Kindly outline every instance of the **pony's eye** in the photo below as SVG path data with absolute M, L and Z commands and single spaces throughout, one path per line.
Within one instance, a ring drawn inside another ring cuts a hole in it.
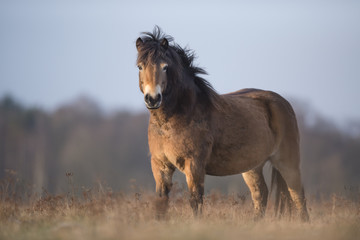
M 139 65 L 137 66 L 140 71 L 143 69 L 141 65 Z
M 163 72 L 166 72 L 168 68 L 168 65 L 166 65 L 162 68 Z

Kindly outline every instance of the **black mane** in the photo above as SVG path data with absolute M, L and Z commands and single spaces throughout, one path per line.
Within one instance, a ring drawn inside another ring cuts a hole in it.
M 192 50 L 187 48 L 183 48 L 179 45 L 175 43 L 173 37 L 170 36 L 163 33 L 159 26 L 155 26 L 155 27 L 152 33 L 148 32 L 143 32 L 141 37 L 143 44 L 139 50 L 137 62 L 139 63 L 141 62 L 145 64 L 149 62 L 157 63 L 160 59 L 169 60 L 173 62 L 178 60 L 181 64 L 182 68 L 176 69 L 179 71 L 186 71 L 188 75 L 192 78 L 199 91 L 202 98 L 205 98 L 212 107 L 217 107 L 219 96 L 209 82 L 200 76 L 200 74 L 207 75 L 207 73 L 204 69 L 194 65 L 194 61 L 196 57 L 195 52 Z M 165 38 L 168 41 L 169 45 L 168 49 L 166 50 L 160 45 Z

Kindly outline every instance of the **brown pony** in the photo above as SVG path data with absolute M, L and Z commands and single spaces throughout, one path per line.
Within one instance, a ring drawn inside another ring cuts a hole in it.
M 243 177 L 251 192 L 255 210 L 255 215 L 258 219 L 264 215 L 268 197 L 268 190 L 261 170 L 266 162 L 270 161 L 273 167 L 272 183 L 277 184 L 276 203 L 282 212 L 286 196 L 294 202 L 302 220 L 308 220 L 305 197 L 300 175 L 299 134 L 295 114 L 289 103 L 279 95 L 273 92 L 254 89 L 246 89 L 223 95 L 218 95 L 209 83 L 198 74 L 207 74 L 204 70 L 193 65 L 194 55 L 190 50 L 184 49 L 172 42 L 172 38 L 163 34 L 159 27 L 155 27 L 153 33 L 144 33 L 136 42 L 138 54 L 137 63 L 139 70 L 139 87 L 144 96 L 145 103 L 150 112 L 150 118 L 148 132 L 148 140 L 151 157 L 152 172 L 156 182 L 156 190 L 158 197 L 158 213 L 162 215 L 166 211 L 168 204 L 168 195 L 172 186 L 172 176 L 176 168 L 185 174 L 190 194 L 190 203 L 195 215 L 202 210 L 205 175 L 223 176 L 242 173 Z

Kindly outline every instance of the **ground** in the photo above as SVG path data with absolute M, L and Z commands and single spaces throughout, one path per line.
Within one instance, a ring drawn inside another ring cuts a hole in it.
M 114 192 L 100 185 L 91 189 L 73 189 L 61 195 L 52 195 L 45 191 L 41 194 L 25 194 L 19 195 L 11 184 L 2 182 L 0 190 L 0 239 L 87 239 L 158 239 L 221 239 L 225 240 L 238 239 L 319 239 L 325 240 L 338 239 L 360 239 L 360 195 L 358 191 L 343 195 L 334 195 L 312 197 L 308 195 L 308 207 L 311 220 L 309 223 L 302 223 L 294 216 L 275 217 L 271 198 L 265 218 L 258 221 L 253 221 L 252 204 L 248 194 L 243 195 L 235 194 L 222 194 L 213 190 L 205 196 L 203 213 L 202 217 L 194 218 L 187 200 L 187 191 L 176 185 L 170 197 L 170 208 L 165 219 L 159 220 L 155 218 L 154 205 L 154 193 L 136 188 L 131 192 L 126 193 Z

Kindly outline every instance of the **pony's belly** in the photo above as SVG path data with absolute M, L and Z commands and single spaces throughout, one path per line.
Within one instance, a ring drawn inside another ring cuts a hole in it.
M 243 158 L 239 157 L 235 158 L 228 158 L 222 157 L 224 158 L 212 158 L 211 161 L 207 164 L 205 169 L 207 175 L 220 176 L 239 174 L 243 173 L 255 168 L 260 165 L 266 161 L 266 157 L 251 158 Z

